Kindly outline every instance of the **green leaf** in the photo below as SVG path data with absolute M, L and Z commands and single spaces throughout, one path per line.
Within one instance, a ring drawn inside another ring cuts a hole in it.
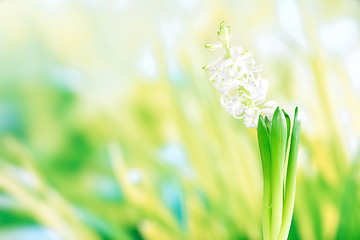
M 287 132 L 286 118 L 278 106 L 275 112 L 272 120 L 270 141 L 271 145 L 271 191 L 272 205 L 271 228 L 271 239 L 278 239 L 281 227 L 282 218 L 283 198 L 283 191 L 284 169 L 284 162 L 286 146 Z
M 290 228 L 293 213 L 295 197 L 296 181 L 296 173 L 298 152 L 300 140 L 300 119 L 298 113 L 298 107 L 296 107 L 295 111 L 293 127 L 291 136 L 291 140 L 289 154 L 288 167 L 286 180 L 286 185 L 284 205 L 284 210 L 282 220 L 282 225 L 279 240 L 286 240 L 288 236 Z
M 270 240 L 271 234 L 270 236 L 271 220 L 271 183 L 270 174 L 271 158 L 269 137 L 268 133 L 268 129 L 262 116 L 259 116 L 257 132 L 258 136 L 258 141 L 261 157 L 263 169 L 263 234 L 264 240 Z

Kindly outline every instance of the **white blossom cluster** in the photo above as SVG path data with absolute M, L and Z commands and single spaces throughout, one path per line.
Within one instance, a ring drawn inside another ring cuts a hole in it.
M 251 127 L 256 128 L 257 126 L 259 115 L 262 114 L 266 116 L 271 120 L 274 112 L 277 105 L 276 101 L 270 101 L 264 104 L 261 109 L 259 105 L 263 103 L 265 100 L 269 85 L 268 81 L 261 77 L 261 66 L 256 66 L 252 55 L 249 51 L 240 47 L 230 47 L 229 42 L 231 34 L 231 28 L 221 21 L 219 32 L 218 30 L 218 38 L 221 44 L 206 44 L 205 47 L 211 50 L 215 50 L 224 47 L 226 51 L 226 55 L 218 58 L 203 68 L 204 70 L 211 74 L 210 79 L 214 86 L 221 94 L 221 104 L 229 114 L 239 119 L 243 119 L 244 123 L 247 127 Z

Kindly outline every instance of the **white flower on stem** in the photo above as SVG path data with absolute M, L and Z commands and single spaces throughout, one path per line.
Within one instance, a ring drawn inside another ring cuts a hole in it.
M 265 114 L 271 121 L 272 115 L 276 107 L 276 101 L 267 102 L 262 109 L 258 106 L 265 101 L 269 85 L 268 81 L 260 76 L 260 72 L 262 71 L 261 66 L 256 65 L 252 53 L 240 46 L 236 47 L 230 47 L 229 43 L 231 35 L 231 28 L 221 21 L 220 25 L 220 29 L 218 32 L 218 38 L 221 44 L 205 44 L 205 47 L 211 50 L 215 50 L 224 47 L 226 51 L 226 55 L 220 57 L 215 60 L 203 68 L 206 71 L 211 74 L 210 79 L 214 86 L 221 94 L 221 104 L 229 114 L 239 119 L 243 119 L 244 123 L 247 127 L 257 127 L 258 118 L 261 113 Z

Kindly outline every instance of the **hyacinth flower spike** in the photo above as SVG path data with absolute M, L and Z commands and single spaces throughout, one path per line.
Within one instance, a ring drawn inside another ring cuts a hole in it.
M 267 80 L 261 77 L 261 66 L 256 65 L 252 55 L 249 51 L 239 46 L 235 47 L 230 47 L 231 28 L 221 21 L 218 33 L 218 39 L 221 44 L 204 44 L 210 50 L 225 48 L 226 54 L 218 58 L 203 68 L 206 72 L 210 73 L 210 80 L 221 95 L 220 100 L 221 104 L 229 114 L 238 119 L 242 119 L 246 127 L 257 128 L 258 142 L 263 169 L 263 239 L 268 240 L 283 240 L 287 239 L 290 229 L 294 206 L 295 196 L 297 158 L 300 139 L 300 121 L 298 113 L 298 108 L 295 109 L 294 120 L 291 130 L 291 121 L 289 115 L 278 107 L 276 101 L 269 101 L 264 103 L 267 93 L 269 85 Z M 286 171 L 286 179 L 284 175 Z

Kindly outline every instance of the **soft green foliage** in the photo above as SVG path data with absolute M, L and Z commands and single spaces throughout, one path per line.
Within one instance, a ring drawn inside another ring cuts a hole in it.
M 346 66 L 352 58 L 356 64 L 358 45 L 345 42 L 343 52 L 322 43 L 325 39 L 338 44 L 337 35 L 343 40 L 358 39 L 357 31 L 350 31 L 355 37 L 337 33 L 330 38 L 320 36 L 320 28 L 347 20 L 355 21 L 357 28 L 360 8 L 357 1 L 302 1 L 284 10 L 282 4 L 293 1 L 235 1 L 223 4 L 218 1 L 160 1 L 158 5 L 151 1 L 62 1 L 1 1 L 0 9 L 0 240 L 13 240 L 22 233 L 22 239 L 57 239 L 43 230 L 49 230 L 66 240 L 79 239 L 134 240 L 260 239 L 262 220 L 262 170 L 255 129 L 247 129 L 238 121 L 228 116 L 219 103 L 217 94 L 200 68 L 214 57 L 201 46 L 206 41 L 215 42 L 217 25 L 222 18 L 234 28 L 232 39 L 255 51 L 257 60 L 262 63 L 264 76 L 270 81 L 269 99 L 276 99 L 287 112 L 298 104 L 303 113 L 296 182 L 296 198 L 289 239 L 359 239 L 360 167 L 358 141 L 360 134 L 359 92 L 352 80 L 356 72 Z M 132 170 L 140 170 L 143 174 L 140 182 Z M 288 18 L 297 17 L 297 25 Z

